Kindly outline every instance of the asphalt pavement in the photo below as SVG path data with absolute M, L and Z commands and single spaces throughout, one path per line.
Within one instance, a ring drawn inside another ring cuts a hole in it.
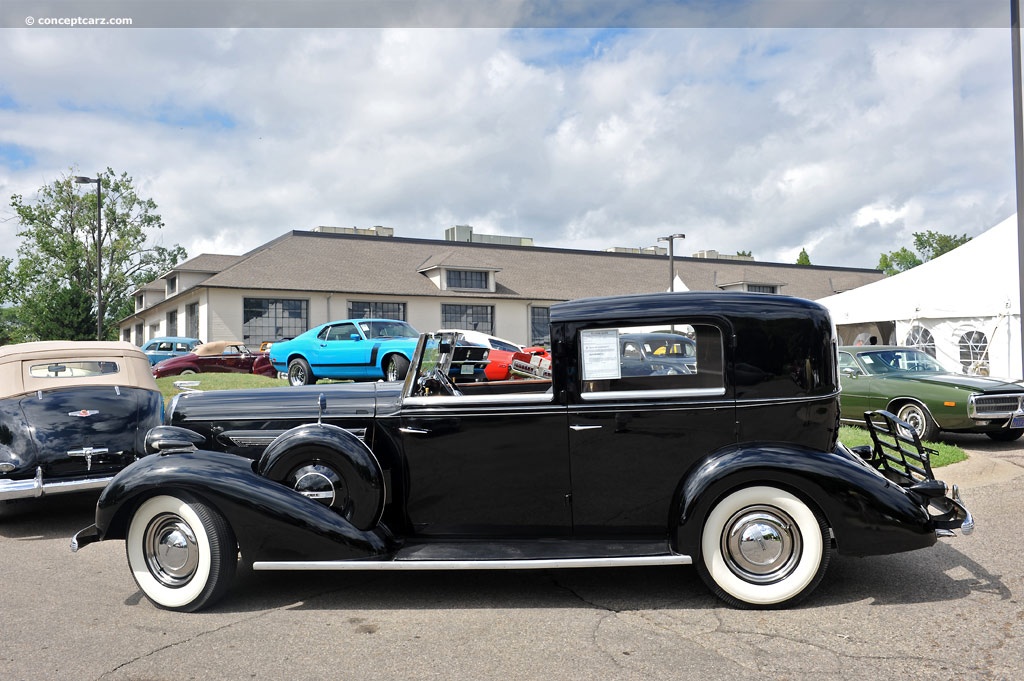
M 0 515 L 0 679 L 15 681 L 39 679 L 182 681 L 188 679 L 729 679 L 847 680 L 1024 679 L 1024 578 L 1019 541 L 1024 498 L 1024 443 L 994 443 L 979 435 L 949 438 L 970 452 L 970 461 L 937 470 L 940 478 L 959 484 L 978 524 L 974 535 L 941 540 L 936 546 L 911 553 L 862 559 L 835 557 L 821 586 L 802 607 L 781 611 L 741 611 L 724 607 L 706 591 L 692 567 L 449 573 L 254 573 L 243 569 L 227 597 L 207 613 L 179 614 L 156 609 L 140 594 L 128 571 L 122 542 L 104 542 L 70 553 L 70 535 L 91 522 L 94 497 L 42 499 Z

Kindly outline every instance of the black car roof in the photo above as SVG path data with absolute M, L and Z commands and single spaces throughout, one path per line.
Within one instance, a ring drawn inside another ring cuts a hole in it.
M 689 292 L 655 293 L 581 299 L 553 305 L 550 309 L 550 319 L 551 323 L 595 321 L 606 319 L 631 319 L 640 320 L 680 315 L 699 315 L 713 312 L 720 316 L 731 317 L 748 317 L 782 313 L 798 317 L 818 316 L 828 311 L 822 305 L 802 298 L 773 294 L 721 291 L 714 292 Z

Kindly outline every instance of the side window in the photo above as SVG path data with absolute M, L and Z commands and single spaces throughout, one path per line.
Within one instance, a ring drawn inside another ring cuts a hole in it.
M 582 330 L 580 336 L 583 399 L 596 399 L 619 396 L 640 397 L 659 397 L 669 395 L 720 395 L 725 393 L 723 335 L 717 327 L 706 324 L 691 324 L 681 321 L 665 328 L 627 327 Z
M 321 339 L 329 341 L 335 341 L 350 340 L 352 335 L 359 335 L 354 324 L 349 323 L 347 324 L 341 324 L 329 327 L 321 333 Z
M 857 370 L 857 365 L 851 354 L 842 351 L 839 355 L 839 364 L 840 370 L 849 369 Z

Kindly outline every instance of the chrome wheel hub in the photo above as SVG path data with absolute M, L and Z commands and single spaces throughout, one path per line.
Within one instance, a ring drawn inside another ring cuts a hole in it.
M 199 547 L 194 533 L 189 525 L 179 516 L 172 514 L 161 514 L 152 520 L 145 532 L 143 549 L 147 566 L 150 572 L 161 584 L 173 588 L 187 584 L 194 574 L 199 562 Z
M 722 554 L 732 572 L 746 581 L 761 584 L 777 582 L 791 573 L 798 563 L 801 547 L 799 532 L 793 520 L 779 509 L 767 506 L 744 508 L 730 519 L 723 533 L 721 545 Z

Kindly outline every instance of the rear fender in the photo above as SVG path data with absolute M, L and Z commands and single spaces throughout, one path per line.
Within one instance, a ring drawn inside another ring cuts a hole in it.
M 677 549 L 682 552 L 698 552 L 703 522 L 717 501 L 735 489 L 756 485 L 775 485 L 796 495 L 822 512 L 833 532 L 837 550 L 842 554 L 859 556 L 896 553 L 930 546 L 936 542 L 935 528 L 927 511 L 899 486 L 890 482 L 842 448 L 829 452 L 778 443 L 746 443 L 718 451 L 702 460 L 679 486 L 678 505 L 672 513 L 677 529 L 676 535 Z
M 224 515 L 236 535 L 243 558 L 248 562 L 292 560 L 338 560 L 381 557 L 393 551 L 382 528 L 363 532 L 332 510 L 286 487 L 258 475 L 251 460 L 229 454 L 209 451 L 196 451 L 145 457 L 124 469 L 105 488 L 97 502 L 96 523 L 98 539 L 124 539 L 130 519 L 137 506 L 152 495 L 187 492 L 213 506 Z

